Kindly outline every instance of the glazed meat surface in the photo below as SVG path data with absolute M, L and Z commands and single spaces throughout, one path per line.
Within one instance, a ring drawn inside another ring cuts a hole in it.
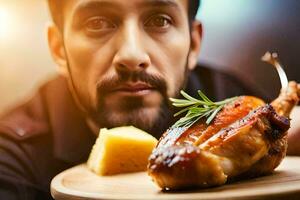
M 232 179 L 238 179 L 248 177 L 253 177 L 271 173 L 280 163 L 286 154 L 287 146 L 287 139 L 286 135 L 290 125 L 289 115 L 294 106 L 298 103 L 300 95 L 300 86 L 294 82 L 290 82 L 288 88 L 282 90 L 278 98 L 274 100 L 271 104 L 266 104 L 261 100 L 255 97 L 245 96 L 238 97 L 235 101 L 227 105 L 219 112 L 210 125 L 206 125 L 205 121 L 198 121 L 191 127 L 187 129 L 183 128 L 173 128 L 168 130 L 162 137 L 149 159 L 148 172 L 154 181 L 163 189 L 179 189 L 193 187 L 207 187 L 221 185 Z

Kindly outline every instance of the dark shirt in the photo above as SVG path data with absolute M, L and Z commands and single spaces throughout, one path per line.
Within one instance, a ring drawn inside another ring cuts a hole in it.
M 65 79 L 59 76 L 43 85 L 32 98 L 28 101 L 19 105 L 0 118 L 0 199 L 10 200 L 11 199 L 51 199 L 50 190 L 50 182 L 53 177 L 64 170 L 86 161 L 92 146 L 96 138 L 88 127 L 82 114 L 76 106 L 72 98 Z M 197 67 L 190 75 L 187 85 L 186 91 L 190 94 L 195 94 L 197 89 L 201 89 L 208 96 L 218 100 L 238 95 L 253 94 L 248 90 L 235 78 L 224 73 L 215 71 L 211 69 L 202 67 Z

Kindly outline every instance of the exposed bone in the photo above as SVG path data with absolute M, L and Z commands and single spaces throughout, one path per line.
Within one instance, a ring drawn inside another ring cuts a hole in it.
M 282 89 L 286 89 L 288 86 L 288 79 L 284 70 L 278 59 L 278 55 L 279 54 L 275 53 L 266 52 L 264 56 L 261 59 L 261 60 L 270 64 L 274 66 L 276 69 L 278 73 L 280 78 L 281 84 Z

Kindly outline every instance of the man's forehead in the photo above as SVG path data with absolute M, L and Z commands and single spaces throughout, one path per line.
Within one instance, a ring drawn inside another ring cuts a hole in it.
M 73 12 L 74 13 L 91 9 L 95 9 L 99 8 L 104 9 L 102 8 L 120 9 L 124 8 L 128 9 L 133 8 L 141 8 L 162 7 L 170 7 L 178 9 L 178 11 L 183 10 L 187 11 L 188 7 L 188 0 L 132 0 L 128 1 L 120 0 L 69 0 L 71 1 L 66 1 L 66 3 L 65 7 L 68 11 L 72 10 Z

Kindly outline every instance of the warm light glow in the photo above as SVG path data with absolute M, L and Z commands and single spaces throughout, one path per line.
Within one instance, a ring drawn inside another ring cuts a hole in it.
M 8 9 L 2 8 L 0 6 L 0 40 L 8 39 L 11 34 L 12 34 L 13 30 L 13 25 L 14 19 L 12 14 Z

